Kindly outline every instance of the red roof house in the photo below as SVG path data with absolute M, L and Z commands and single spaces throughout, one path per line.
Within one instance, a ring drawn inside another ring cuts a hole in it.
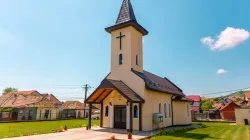
M 191 110 L 194 111 L 199 112 L 200 108 L 200 103 L 201 99 L 199 95 L 189 95 L 191 96 L 187 96 L 185 97 L 194 101 L 192 105 L 191 106 Z
M 223 120 L 235 121 L 235 108 L 241 108 L 240 106 L 233 102 L 231 102 L 223 106 L 219 109 L 221 117 Z

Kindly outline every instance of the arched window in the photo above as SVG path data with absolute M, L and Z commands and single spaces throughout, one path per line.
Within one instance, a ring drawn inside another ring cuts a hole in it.
M 119 57 L 119 65 L 123 64 L 123 54 L 120 54 Z
M 161 113 L 161 103 L 159 103 L 159 113 Z
M 107 118 L 109 111 L 109 107 L 107 105 L 105 108 L 105 115 Z
M 167 106 L 165 102 L 164 107 L 164 115 L 166 119 L 167 117 Z
M 138 63 L 138 55 L 136 55 L 136 65 L 140 65 Z
M 136 104 L 134 107 L 134 118 L 138 118 L 138 108 Z

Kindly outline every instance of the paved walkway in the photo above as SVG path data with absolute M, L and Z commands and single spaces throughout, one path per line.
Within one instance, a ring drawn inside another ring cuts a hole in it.
M 60 133 L 55 133 L 39 135 L 29 136 L 20 137 L 1 139 L 2 140 L 103 140 L 111 138 L 111 136 L 115 136 L 118 139 L 127 140 L 127 134 L 125 130 L 111 129 L 105 129 L 97 127 L 96 127 L 91 130 L 85 130 L 84 128 L 70 129 L 68 131 Z M 156 134 L 157 132 L 157 130 L 153 131 L 141 132 L 138 131 L 134 132 L 133 136 L 133 140 L 136 140 L 144 138 L 152 133 Z M 190 127 L 194 128 L 198 128 L 200 126 L 194 124 L 189 126 L 175 127 L 170 127 L 165 129 L 168 130 L 178 128 L 190 128 Z

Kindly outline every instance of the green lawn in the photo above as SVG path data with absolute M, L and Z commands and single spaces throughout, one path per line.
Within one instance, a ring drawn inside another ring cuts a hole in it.
M 61 120 L 59 121 L 50 121 L 32 122 L 25 122 L 7 123 L 0 123 L 0 138 L 18 136 L 20 136 L 32 134 L 51 133 L 56 130 L 60 129 L 62 125 L 63 126 L 65 125 L 69 128 L 74 128 L 86 126 L 88 122 L 88 120 Z M 92 125 L 96 126 L 99 125 L 99 120 L 92 120 Z
M 151 139 L 156 140 L 196 140 L 200 139 L 205 140 L 213 140 L 217 139 L 224 140 L 250 140 L 250 136 L 249 138 L 250 132 L 250 126 L 245 126 L 231 125 L 228 123 L 201 123 L 208 126 L 207 128 L 203 128 L 195 129 L 184 132 L 180 132 L 172 134 L 172 136 L 160 136 Z

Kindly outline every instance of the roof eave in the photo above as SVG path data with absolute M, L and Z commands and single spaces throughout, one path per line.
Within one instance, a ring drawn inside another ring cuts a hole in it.
M 136 30 L 140 32 L 143 36 L 148 35 L 148 31 L 135 21 L 131 20 L 132 21 L 129 21 L 118 24 L 105 28 L 105 29 L 108 33 L 112 33 L 110 32 L 123 28 L 130 26 L 134 27 Z

